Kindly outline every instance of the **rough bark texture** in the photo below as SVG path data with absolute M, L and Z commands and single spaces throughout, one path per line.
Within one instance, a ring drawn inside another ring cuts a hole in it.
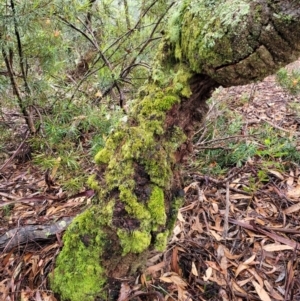
M 69 227 L 64 237 L 64 246 L 57 260 L 56 268 L 51 278 L 53 289 L 60 293 L 62 298 L 73 300 L 116 299 L 121 279 L 126 279 L 142 268 L 149 250 L 164 250 L 182 199 L 182 185 L 180 177 L 180 164 L 185 161 L 192 148 L 190 140 L 206 112 L 205 102 L 217 86 L 222 85 L 228 86 L 241 84 L 260 79 L 300 56 L 300 1 L 227 0 L 193 0 L 185 2 L 182 8 L 172 20 L 168 36 L 162 44 L 159 55 L 159 61 L 153 73 L 152 80 L 142 88 L 127 122 L 122 124 L 108 138 L 104 149 L 100 150 L 95 159 L 99 167 L 98 174 L 90 178 L 90 186 L 98 192 L 97 202 L 89 209 L 75 219 Z

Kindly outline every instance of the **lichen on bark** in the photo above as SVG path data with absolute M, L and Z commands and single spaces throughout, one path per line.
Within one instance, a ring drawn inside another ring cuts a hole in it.
M 265 0 L 261 1 L 237 0 L 226 1 L 220 0 L 199 0 L 197 1 L 185 1 L 181 11 L 174 16 L 171 22 L 169 38 L 174 50 L 175 57 L 181 61 L 187 62 L 191 70 L 197 73 L 206 74 L 212 77 L 219 83 L 225 86 L 239 85 L 249 83 L 249 81 L 259 80 L 276 71 L 281 66 L 298 59 L 300 46 L 299 41 L 300 36 L 299 15 L 299 1 L 271 1 Z

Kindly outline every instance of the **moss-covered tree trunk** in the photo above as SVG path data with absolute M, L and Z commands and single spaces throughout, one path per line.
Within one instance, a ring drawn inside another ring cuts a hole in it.
M 142 269 L 149 250 L 164 250 L 183 196 L 180 172 L 180 166 L 192 150 L 191 137 L 201 122 L 206 111 L 205 101 L 210 97 L 212 91 L 219 85 L 227 86 L 245 84 L 275 72 L 278 68 L 298 58 L 300 54 L 300 0 L 191 0 L 185 2 L 171 22 L 167 37 L 162 44 L 158 54 L 159 60 L 154 69 L 152 78 L 141 90 L 126 123 L 120 125 L 107 139 L 106 147 L 97 154 L 98 173 L 90 179 L 90 186 L 97 191 L 97 202 L 89 209 L 76 218 L 64 235 L 64 246 L 56 262 L 56 267 L 51 280 L 53 289 L 60 293 L 62 298 L 74 301 L 93 300 L 98 296 L 102 299 L 116 299 L 119 281 L 133 275 L 138 269 Z

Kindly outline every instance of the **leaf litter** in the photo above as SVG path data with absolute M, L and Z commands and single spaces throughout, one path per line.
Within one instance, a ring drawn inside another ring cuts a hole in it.
M 225 174 L 214 176 L 203 173 L 187 165 L 185 172 L 185 204 L 179 211 L 176 225 L 166 251 L 149 257 L 146 270 L 133 282 L 124 282 L 121 288 L 118 301 L 133 300 L 185 301 L 200 300 L 237 300 L 273 300 L 300 300 L 299 253 L 300 222 L 299 218 L 300 206 L 300 168 L 298 164 L 285 161 L 279 157 L 272 160 L 278 164 L 269 165 L 267 176 L 262 181 L 258 176 L 263 160 L 260 156 L 249 159 L 240 166 L 232 166 Z M 18 164 L 10 161 L 1 171 L 0 194 L 0 256 L 1 260 L 0 285 L 0 299 L 4 301 L 23 300 L 51 301 L 60 300 L 50 290 L 47 276 L 53 271 L 55 258 L 61 248 L 63 231 L 74 216 L 89 206 L 92 195 L 91 191 L 87 190 L 69 197 L 54 180 L 55 169 L 44 174 L 29 162 Z M 241 134 L 231 139 L 249 139 L 251 127 L 259 127 L 266 123 L 280 132 L 285 137 L 298 137 L 300 123 L 296 113 L 290 109 L 289 102 L 300 103 L 300 98 L 292 97 L 275 84 L 274 76 L 266 78 L 263 82 L 251 85 L 235 87 L 222 90 L 217 97 L 234 112 L 241 114 L 243 121 L 243 128 Z M 195 151 L 211 147 L 223 147 L 224 138 L 212 142 L 195 142 Z M 56 226 L 49 237 L 30 238 L 28 234 L 35 229 L 49 229 L 52 225 Z M 250 94 L 248 102 L 241 101 L 242 97 L 246 93 Z M 65 225 L 59 228 L 59 221 L 64 221 Z M 21 236 L 22 229 L 28 233 Z

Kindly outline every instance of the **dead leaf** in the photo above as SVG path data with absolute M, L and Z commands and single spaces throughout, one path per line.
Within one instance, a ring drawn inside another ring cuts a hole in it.
M 213 270 L 211 267 L 209 267 L 206 269 L 205 276 L 202 277 L 204 281 L 208 281 L 210 278 L 212 274 Z
M 234 255 L 233 256 L 227 248 L 224 249 L 225 256 L 229 259 L 233 260 L 238 259 L 242 256 L 244 255 L 242 254 Z
M 272 244 L 264 245 L 263 248 L 265 251 L 271 252 L 278 251 L 289 250 L 293 250 L 294 248 L 290 246 L 286 245 L 284 245 L 273 243 L 275 244 Z
M 164 268 L 165 264 L 165 262 L 161 262 L 157 264 L 149 267 L 146 270 L 146 274 L 154 274 L 159 271 L 163 268 Z
M 286 214 L 290 214 L 296 212 L 300 210 L 300 203 L 296 203 L 298 204 L 295 204 L 289 207 L 282 211 Z
M 269 293 L 271 297 L 275 299 L 281 301 L 285 299 L 275 290 L 275 288 L 266 280 L 265 279 L 264 284 Z
M 178 248 L 179 247 L 175 246 L 172 252 L 171 263 L 171 271 L 175 272 L 175 273 L 179 274 L 178 257 Z
M 131 289 L 129 285 L 127 284 L 129 283 L 123 282 L 121 285 L 120 291 L 118 299 L 118 301 L 128 300 L 128 296 L 130 295 L 131 291 Z
M 172 279 L 168 277 L 161 276 L 159 279 L 164 282 L 169 283 L 173 283 Z
M 179 221 L 184 223 L 185 222 L 185 218 L 184 220 L 182 213 L 179 211 L 178 210 L 177 218 Z
M 95 93 L 95 97 L 98 97 L 96 98 L 101 97 L 102 97 L 102 94 L 100 90 L 99 90 Z
M 236 277 L 243 271 L 249 268 L 249 266 L 243 263 L 241 265 L 240 263 L 235 273 L 235 277 Z
M 162 281 L 169 283 L 173 283 L 177 285 L 177 286 L 182 288 L 183 290 L 187 285 L 187 283 L 177 274 L 172 272 L 170 273 L 166 273 L 158 279 L 160 279 Z
M 240 285 L 239 285 L 234 281 L 232 281 L 232 286 L 233 290 L 246 295 L 247 294 L 245 290 L 240 287 Z
M 300 186 L 298 183 L 297 186 L 288 190 L 286 194 L 289 198 L 294 199 L 296 199 L 300 197 Z
M 268 170 L 269 174 L 270 173 L 279 179 L 283 181 L 284 180 L 284 176 L 279 172 L 275 170 Z
M 252 269 L 247 270 L 254 276 L 254 277 L 258 282 L 261 287 L 263 287 L 263 281 L 262 277 L 259 276 L 255 269 L 252 268 Z
M 252 283 L 253 284 L 258 295 L 262 301 L 271 301 L 271 300 L 268 294 L 264 289 L 264 288 L 260 286 L 257 282 L 253 280 Z
M 210 230 L 211 235 L 218 241 L 219 241 L 223 240 L 222 236 L 221 236 L 214 231 L 215 230 Z
M 253 255 L 244 262 L 244 264 L 248 265 L 253 263 L 256 256 L 254 253 Z
M 247 199 L 251 199 L 252 197 L 252 196 L 241 194 L 234 194 L 230 196 L 230 199 L 233 200 L 238 200 Z
M 192 262 L 192 266 L 191 273 L 195 276 L 199 276 L 198 273 L 197 269 L 194 262 Z
M 290 176 L 288 178 L 286 182 L 288 186 L 292 187 L 292 186 L 294 182 L 294 173 L 291 169 L 290 174 Z

